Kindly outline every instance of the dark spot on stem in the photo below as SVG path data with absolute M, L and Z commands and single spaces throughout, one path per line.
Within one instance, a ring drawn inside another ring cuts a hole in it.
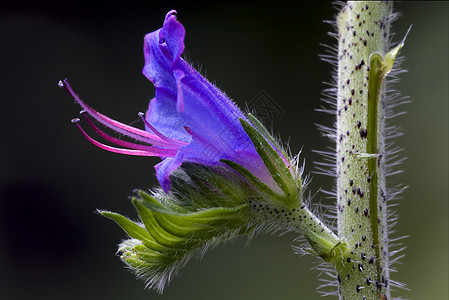
M 367 138 L 367 130 L 366 129 L 362 129 L 361 131 L 360 129 L 360 136 L 362 139 Z
M 380 163 L 383 155 L 381 153 L 378 157 L 377 162 L 378 168 L 380 165 Z
M 359 271 L 362 272 L 363 270 L 363 264 L 359 263 L 358 266 Z

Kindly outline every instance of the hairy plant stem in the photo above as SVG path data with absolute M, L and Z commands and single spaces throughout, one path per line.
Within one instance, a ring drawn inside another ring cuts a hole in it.
M 349 254 L 347 245 L 340 240 L 329 228 L 324 225 L 320 219 L 315 215 L 305 206 L 300 206 L 302 207 L 293 214 L 296 217 L 293 225 L 296 226 L 297 230 L 302 233 L 312 247 L 306 251 L 318 256 L 331 265 L 336 266 L 343 256 Z
M 392 2 L 349 1 L 337 17 L 338 37 L 338 49 L 337 140 L 337 191 L 338 231 L 339 237 L 345 240 L 351 249 L 350 253 L 337 267 L 340 299 L 390 299 L 388 251 L 387 212 L 385 190 L 385 139 L 384 135 L 385 121 L 385 109 L 383 80 L 385 76 L 383 58 L 388 50 L 389 31 L 392 9 Z

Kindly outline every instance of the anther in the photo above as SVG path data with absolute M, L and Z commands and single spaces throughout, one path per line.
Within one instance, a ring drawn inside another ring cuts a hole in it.
M 191 135 L 192 135 L 192 131 L 191 131 L 190 127 L 184 126 L 184 129 Z
M 80 122 L 80 119 L 78 118 L 73 118 L 71 121 L 71 123 L 76 123 Z

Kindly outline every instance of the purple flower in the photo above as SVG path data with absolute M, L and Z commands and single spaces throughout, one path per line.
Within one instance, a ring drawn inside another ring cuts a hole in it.
M 276 185 L 239 120 L 247 118 L 227 96 L 203 77 L 180 57 L 184 50 L 185 29 L 176 19 L 176 11 L 172 10 L 167 14 L 162 28 L 146 35 L 144 42 L 145 65 L 142 72 L 154 85 L 156 89 L 155 97 L 151 100 L 146 115 L 139 113 L 145 124 L 145 131 L 124 124 L 106 117 L 88 106 L 75 94 L 66 80 L 60 83 L 84 109 L 87 122 L 100 136 L 121 147 L 114 147 L 103 144 L 91 138 L 78 124 L 79 119 L 73 120 L 88 140 L 99 147 L 112 152 L 133 155 L 162 157 L 162 161 L 155 166 L 157 177 L 164 191 L 168 192 L 171 186 L 170 173 L 180 167 L 183 162 L 191 162 L 210 166 L 221 165 L 220 159 L 230 160 L 242 166 L 268 185 L 276 189 Z M 137 141 L 130 142 L 115 138 L 100 130 L 93 122 L 90 117 L 119 133 Z

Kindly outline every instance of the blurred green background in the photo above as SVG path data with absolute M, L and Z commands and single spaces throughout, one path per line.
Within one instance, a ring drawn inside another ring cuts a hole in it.
M 179 19 L 187 29 L 186 50 L 187 58 L 242 107 L 263 89 L 286 113 L 280 118 L 272 120 L 274 131 L 290 142 L 292 152 L 297 153 L 302 148 L 309 173 L 319 158 L 312 150 L 324 150 L 332 144 L 318 133 L 315 123 L 332 124 L 333 118 L 313 110 L 322 106 L 320 94 L 330 79 L 331 66 L 317 57 L 326 50 L 319 44 L 335 45 L 335 41 L 326 34 L 332 28 L 322 20 L 333 20 L 336 11 L 330 2 L 216 2 L 209 4 L 198 2 L 127 1 L 123 3 L 90 1 L 2 1 L 0 13 L 1 160 L 0 179 L 0 299 L 320 299 L 315 290 L 319 284 L 313 258 L 294 255 L 291 246 L 294 234 L 279 238 L 262 234 L 248 244 L 245 238 L 225 244 L 206 254 L 202 260 L 192 260 L 173 281 L 162 296 L 143 289 L 144 284 L 124 269 L 115 253 L 116 245 L 126 236 L 116 225 L 94 213 L 96 208 L 113 210 L 132 217 L 136 215 L 128 198 L 135 188 L 149 188 L 156 185 L 153 166 L 159 159 L 127 157 L 101 151 L 88 143 L 70 122 L 80 109 L 57 84 L 58 80 L 68 77 L 75 91 L 91 105 L 107 115 L 127 123 L 137 121 L 137 112 L 146 109 L 148 101 L 154 94 L 154 87 L 140 74 L 143 65 L 142 44 L 144 35 L 161 27 L 166 11 L 177 9 Z M 393 121 L 404 129 L 405 135 L 397 139 L 397 144 L 405 148 L 400 157 L 408 157 L 402 167 L 404 172 L 391 180 L 390 185 L 401 183 L 409 186 L 396 210 L 400 216 L 394 237 L 407 235 L 405 255 L 391 279 L 405 283 L 412 291 L 399 291 L 393 295 L 411 299 L 448 299 L 448 2 L 402 2 L 394 5 L 402 15 L 393 27 L 395 41 L 401 40 L 409 26 L 414 24 L 402 53 L 406 58 L 398 89 L 413 101 L 400 109 L 408 112 Z M 319 187 L 332 188 L 333 179 L 314 174 L 310 190 L 314 194 Z M 318 193 L 313 202 L 329 203 L 325 195 Z

